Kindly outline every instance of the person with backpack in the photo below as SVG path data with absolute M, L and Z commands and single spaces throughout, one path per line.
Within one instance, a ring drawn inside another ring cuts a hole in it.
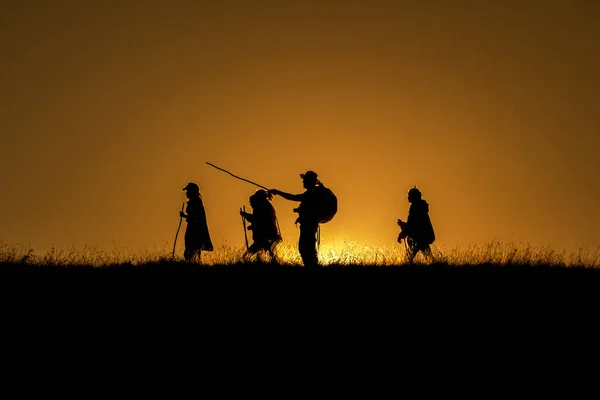
M 187 223 L 184 239 L 185 244 L 184 257 L 187 262 L 196 260 L 200 261 L 201 251 L 213 251 L 213 247 L 209 233 L 205 211 L 202 198 L 200 194 L 199 186 L 195 183 L 189 182 L 182 190 L 186 192 L 187 202 L 186 213 L 180 211 L 180 217 L 185 218 Z
M 246 219 L 250 224 L 247 229 L 252 231 L 253 244 L 248 247 L 247 254 L 255 254 L 260 251 L 267 251 L 271 257 L 271 260 L 275 260 L 274 248 L 282 239 L 278 227 L 275 209 L 271 203 L 272 196 L 266 190 L 258 189 L 249 199 L 250 205 L 253 209 L 253 213 L 248 213 L 244 211 L 240 211 L 240 215 Z
M 410 264 L 420 250 L 428 259 L 433 259 L 430 246 L 435 240 L 435 233 L 429 215 L 429 206 L 427 202 L 422 199 L 422 193 L 415 186 L 408 191 L 408 200 L 411 204 L 406 222 L 398 219 L 398 225 L 402 228 L 397 240 L 400 244 L 406 238 L 407 249 L 407 253 Z
M 300 206 L 293 211 L 299 214 L 296 223 L 300 223 L 300 231 L 298 247 L 304 266 L 308 268 L 314 268 L 319 266 L 317 251 L 317 234 L 319 227 L 319 223 L 324 223 L 330 221 L 337 211 L 337 200 L 334 194 L 319 181 L 317 173 L 309 170 L 305 173 L 300 175 L 303 181 L 303 187 L 307 190 L 301 194 L 291 194 L 280 191 L 276 189 L 272 189 L 268 192 L 282 197 L 287 200 L 300 202 Z

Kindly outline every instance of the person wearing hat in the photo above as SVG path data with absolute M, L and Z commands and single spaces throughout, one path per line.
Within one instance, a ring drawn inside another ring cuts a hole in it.
M 432 257 L 430 245 L 434 242 L 435 236 L 432 224 L 429 215 L 429 207 L 427 202 L 422 199 L 422 195 L 419 189 L 415 186 L 408 191 L 408 200 L 411 204 L 406 223 L 398 218 L 398 225 L 402 228 L 398 238 L 399 243 L 405 238 L 408 246 L 407 251 L 410 264 L 420 250 L 426 256 L 431 259 Z
M 282 239 L 278 230 L 276 213 L 274 208 L 270 201 L 272 197 L 266 190 L 258 189 L 249 200 L 254 213 L 248 213 L 244 211 L 240 211 L 240 215 L 252 224 L 247 228 L 252 231 L 252 236 L 253 242 L 247 250 L 247 254 L 255 254 L 260 251 L 267 251 L 274 261 L 274 248 Z
M 213 247 L 208 228 L 205 210 L 200 192 L 199 187 L 196 183 L 190 182 L 182 190 L 186 192 L 187 201 L 186 212 L 180 212 L 180 216 L 186 219 L 187 225 L 184 238 L 185 246 L 184 257 L 186 261 L 192 261 L 196 258 L 200 260 L 201 250 L 212 251 Z
M 268 192 L 282 197 L 287 200 L 300 202 L 300 206 L 293 210 L 299 214 L 299 216 L 296 221 L 300 226 L 300 232 L 298 246 L 299 251 L 305 267 L 318 267 L 318 259 L 316 243 L 317 243 L 317 233 L 319 225 L 318 218 L 319 197 L 317 192 L 318 186 L 322 184 L 318 179 L 318 175 L 312 170 L 300 175 L 303 181 L 303 187 L 307 190 L 301 194 L 292 194 L 273 189 Z

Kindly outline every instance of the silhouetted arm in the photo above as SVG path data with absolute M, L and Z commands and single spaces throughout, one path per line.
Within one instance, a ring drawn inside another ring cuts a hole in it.
M 251 223 L 255 222 L 254 221 L 254 215 L 250 213 L 248 213 L 244 211 L 240 211 L 240 215 L 250 222 Z
M 296 194 L 296 195 L 284 192 L 274 189 L 273 189 L 269 191 L 269 192 L 275 195 L 278 195 L 282 197 L 287 200 L 293 201 L 297 201 L 299 202 L 303 200 L 303 195 L 305 194 Z

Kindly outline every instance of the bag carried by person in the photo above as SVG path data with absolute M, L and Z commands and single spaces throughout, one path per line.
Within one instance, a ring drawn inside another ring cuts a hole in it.
M 332 190 L 320 184 L 317 188 L 318 202 L 318 206 L 317 215 L 319 223 L 326 223 L 332 220 L 335 215 L 336 215 L 338 207 L 337 198 Z

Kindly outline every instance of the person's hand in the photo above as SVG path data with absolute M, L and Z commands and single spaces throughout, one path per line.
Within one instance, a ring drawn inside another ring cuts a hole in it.
M 397 222 L 398 225 L 401 226 L 403 225 L 403 221 L 400 219 L 398 219 Z
M 179 214 L 181 218 L 185 217 L 187 216 L 183 213 L 185 212 L 180 211 Z
M 247 213 L 241 210 L 240 211 L 240 215 L 245 218 L 246 218 L 247 214 Z
M 269 192 L 267 193 L 269 193 L 273 195 L 279 195 L 280 193 L 280 191 L 276 189 L 271 189 L 267 191 Z

